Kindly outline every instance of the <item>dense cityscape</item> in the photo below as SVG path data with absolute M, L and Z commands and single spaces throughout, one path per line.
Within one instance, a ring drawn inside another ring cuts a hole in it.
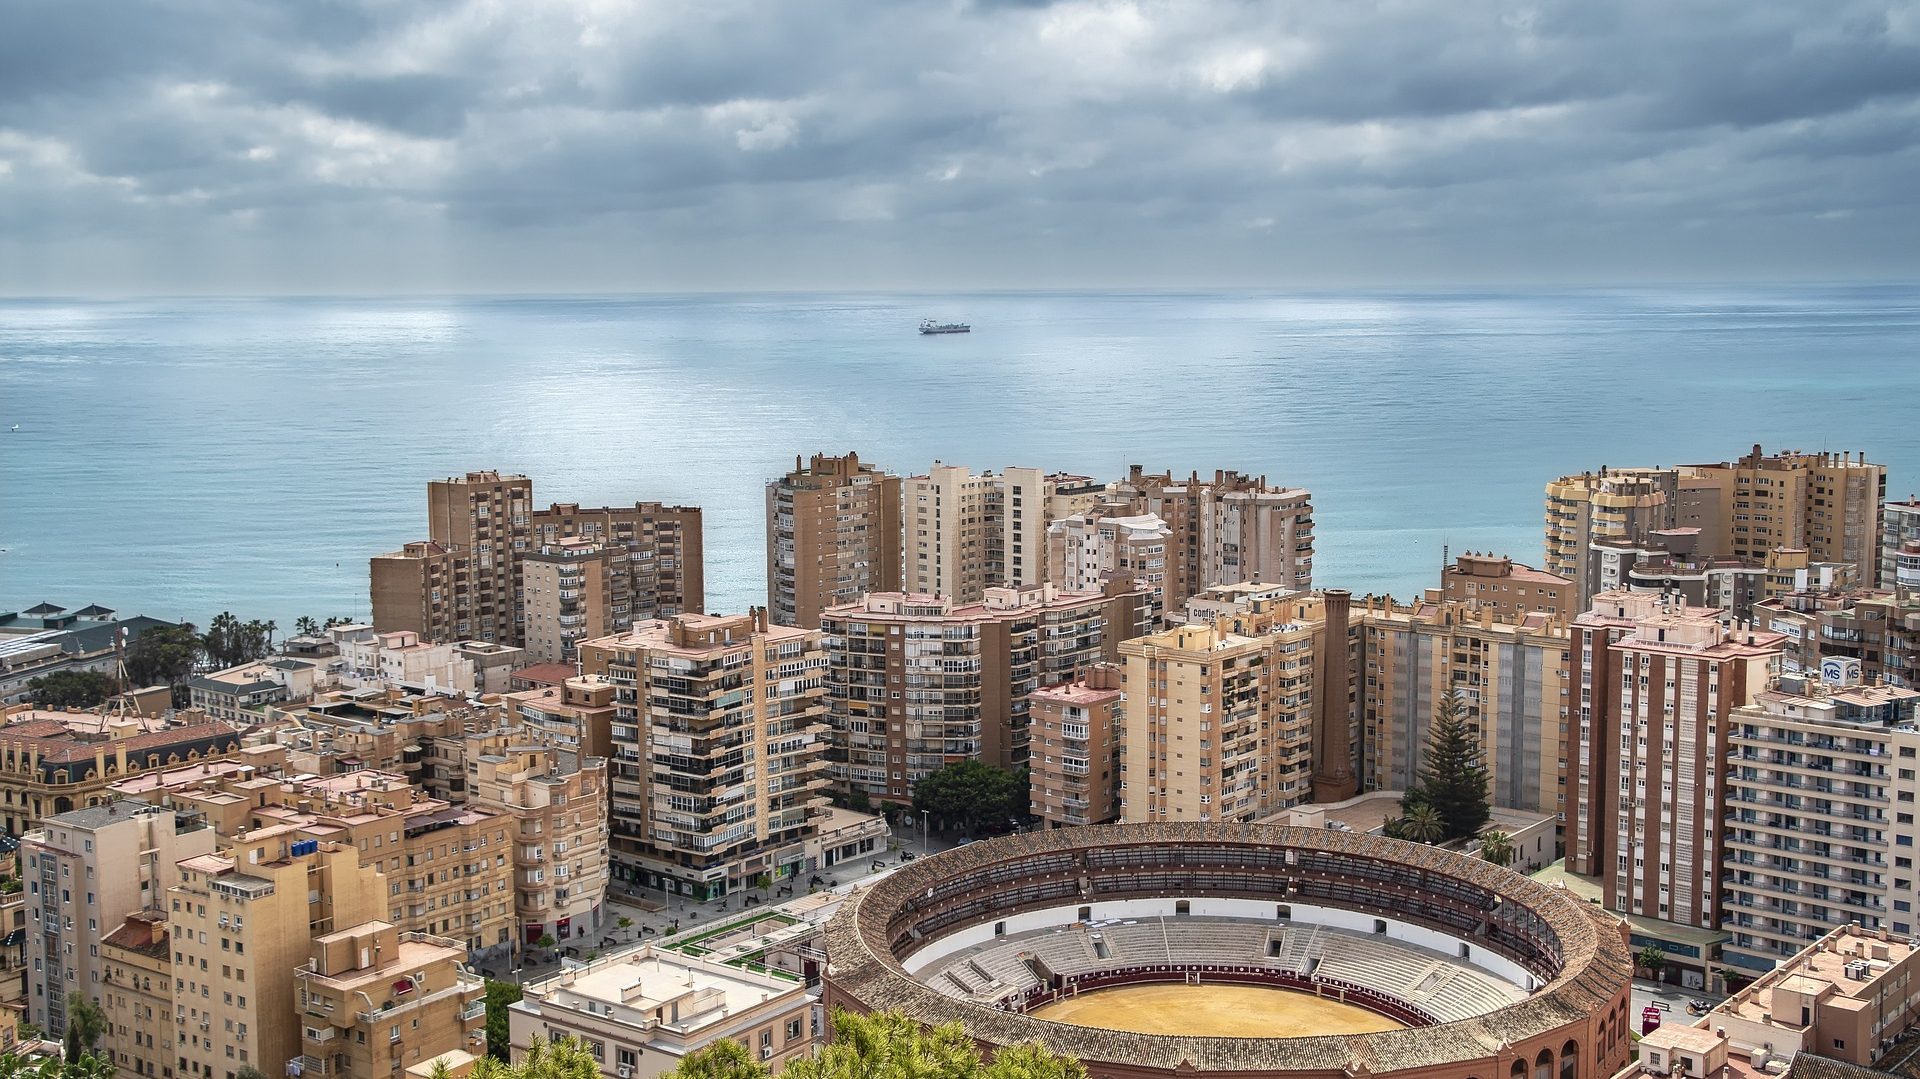
M 852 454 L 803 456 L 766 488 L 767 603 L 742 612 L 706 611 L 698 506 L 537 504 L 530 477 L 483 470 L 427 483 L 427 531 L 368 561 L 372 624 L 304 618 L 290 630 L 226 615 L 198 628 L 55 601 L 0 615 L 1 799 L 16 861 L 3 884 L 9 1045 L 87 1045 L 127 1076 L 460 1074 L 567 1036 L 608 1075 L 652 1077 L 733 1041 L 757 1068 L 815 1061 L 839 1009 L 967 1019 L 965 1005 L 1035 1015 L 1079 977 L 1117 976 L 1146 945 L 1081 908 L 1084 954 L 1049 940 L 924 947 L 905 968 L 914 997 L 888 997 L 835 942 L 859 939 L 858 911 L 891 899 L 888 880 L 963 873 L 949 848 L 1081 851 L 1112 823 L 1157 827 L 1164 850 L 1262 825 L 1318 830 L 1258 894 L 1308 898 L 1311 844 L 1392 866 L 1432 848 L 1431 872 L 1554 917 L 1617 927 L 1633 973 L 1688 995 L 1709 1021 L 1648 1027 L 1638 1047 L 1764 1072 L 1788 1042 L 1866 1068 L 1910 1019 L 1915 888 L 1912 760 L 1920 749 L 1920 503 L 1888 501 L 1886 469 L 1857 454 L 1755 448 L 1726 462 L 1545 476 L 1543 567 L 1494 552 L 1459 551 L 1422 596 L 1361 595 L 1316 583 L 1310 492 L 1225 469 L 1100 477 L 943 464 L 903 477 Z M 1409 980 L 1435 943 L 1376 922 L 1405 953 L 1318 928 L 1312 941 L 1263 936 L 1261 964 L 1411 1028 L 1521 1016 L 1572 969 L 1568 943 L 1502 950 L 1524 975 L 1453 959 Z M 1628 1067 L 1625 976 L 1576 1023 L 1592 1053 L 1551 1054 L 1563 1078 Z M 1228 907 L 1151 945 L 1160 960 L 1234 958 L 1246 912 Z M 1164 1074 L 1159 1048 L 1139 1046 L 1095 1074 Z M 1403 900 L 1409 924 L 1450 923 Z M 1429 1063 L 1477 1069 L 1479 1051 Z M 1227 889 L 1227 870 L 1188 885 Z

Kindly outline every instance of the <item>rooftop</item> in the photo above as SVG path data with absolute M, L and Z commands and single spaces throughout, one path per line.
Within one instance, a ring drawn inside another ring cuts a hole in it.
M 804 984 L 649 945 L 584 964 L 541 981 L 526 984 L 526 1004 L 604 1012 L 607 1007 L 622 1009 L 628 1022 L 658 1026 L 677 1031 L 696 1030 L 711 1023 L 735 1020 L 744 1012 L 776 998 L 806 996 Z M 663 1006 L 667 1016 L 678 1018 L 657 1019 Z
M 1876 998 L 1883 987 L 1877 982 L 1917 951 L 1909 940 L 1849 925 L 1838 927 L 1719 1006 L 1715 1011 L 1758 1023 L 1775 1014 L 1775 993 L 1782 992 L 1822 998 L 1820 1006 L 1853 1011 L 1877 1007 Z M 1797 1003 L 1791 1013 L 1798 1015 Z

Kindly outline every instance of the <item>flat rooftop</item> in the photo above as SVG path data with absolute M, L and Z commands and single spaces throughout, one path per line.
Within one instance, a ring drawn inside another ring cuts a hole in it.
M 1916 952 L 1907 939 L 1847 925 L 1838 928 L 1720 1005 L 1715 1011 L 1755 1022 L 1775 1013 L 1774 996 L 1777 991 L 1819 998 L 1831 988 L 1833 994 L 1821 1000 L 1820 1007 L 1854 1011 L 1876 1007 L 1880 988 L 1876 983 Z

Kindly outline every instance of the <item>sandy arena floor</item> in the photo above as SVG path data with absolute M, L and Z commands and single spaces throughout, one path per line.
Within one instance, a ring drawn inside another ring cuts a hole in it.
M 1299 992 L 1255 986 L 1221 984 L 1213 985 L 1153 984 L 1094 991 L 1049 1004 L 1029 1014 L 1037 1018 L 1088 1026 L 1150 1034 L 1243 1037 L 1278 1037 L 1362 1033 L 1400 1029 L 1403 1024 L 1359 1007 Z

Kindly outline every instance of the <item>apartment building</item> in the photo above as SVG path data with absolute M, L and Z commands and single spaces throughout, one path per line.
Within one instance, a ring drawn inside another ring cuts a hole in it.
M 177 862 L 167 897 L 173 958 L 176 1076 L 204 1079 L 236 1079 L 241 1067 L 276 1073 L 291 1061 L 300 1065 L 302 1074 L 329 1074 L 330 1057 L 322 1038 L 306 1039 L 302 1022 L 296 1021 L 296 972 L 310 961 L 314 939 L 378 918 L 385 910 L 385 881 L 377 871 L 361 864 L 357 848 L 302 838 L 291 827 L 275 826 L 242 833 L 216 853 L 200 854 Z
M 1778 633 L 1721 623 L 1719 611 L 1689 607 L 1669 598 L 1632 593 L 1603 592 L 1573 626 L 1582 697 L 1577 776 L 1569 776 L 1568 868 L 1600 876 L 1608 909 L 1707 929 L 1720 926 L 1719 872 L 1724 855 L 1725 767 L 1732 711 L 1751 702 L 1775 677 L 1784 639 Z
M 501 703 L 527 728 L 533 739 L 555 748 L 595 757 L 609 758 L 613 753 L 611 733 L 616 711 L 615 699 L 617 686 L 599 676 L 569 676 L 556 686 L 546 686 L 505 694 Z
M 65 1030 L 67 994 L 77 992 L 99 1004 L 107 969 L 98 945 L 102 937 L 115 931 L 131 914 L 160 905 L 160 891 L 167 887 L 173 861 L 213 850 L 214 830 L 197 816 L 138 802 L 122 801 L 55 814 L 21 841 L 27 897 L 28 1019 L 56 1036 Z
M 1041 687 L 1070 681 L 1096 662 L 1115 660 L 1119 641 L 1146 631 L 1147 595 L 1125 582 L 1109 582 L 1103 592 L 1064 592 L 1048 584 L 1026 589 L 988 588 L 979 602 L 964 604 L 925 594 L 883 593 L 825 611 L 822 618 L 832 777 L 843 789 L 864 791 L 872 800 L 909 804 L 914 783 L 948 764 L 976 758 L 1010 769 L 1029 763 L 1030 694 Z
M 592 937 L 601 931 L 605 918 L 604 904 L 609 878 L 608 827 L 610 791 L 607 760 L 524 743 L 524 732 L 509 728 L 468 736 L 468 804 L 497 814 L 510 823 L 515 891 L 514 910 L 523 946 L 550 934 L 557 941 Z
M 360 626 L 337 626 L 331 632 L 338 653 L 327 668 L 339 688 L 393 690 L 439 696 L 468 696 L 478 691 L 475 666 L 460 643 L 436 643 L 411 630 L 376 632 Z
M 1559 618 L 1535 611 L 1518 615 L 1518 621 L 1501 621 L 1499 611 L 1519 609 L 1508 593 L 1495 592 L 1491 603 L 1446 599 L 1399 606 L 1387 598 L 1366 598 L 1355 613 L 1364 665 L 1357 670 L 1363 734 L 1360 774 L 1365 790 L 1408 790 L 1418 783 L 1438 706 L 1449 694 L 1459 697 L 1467 723 L 1479 739 L 1488 764 L 1492 805 L 1555 815 L 1566 811 L 1568 754 L 1566 742 L 1571 713 L 1569 630 Z M 1536 592 L 1523 599 L 1528 607 L 1542 598 Z
M 1920 590 L 1920 500 L 1910 496 L 1908 500 L 1885 503 L 1883 507 L 1883 527 L 1877 584 L 1880 589 L 1890 591 L 1901 589 Z
M 370 560 L 370 587 L 374 626 L 381 631 L 406 630 L 434 642 L 475 639 L 498 644 L 521 646 L 525 627 L 521 570 L 524 555 L 579 538 L 625 554 L 610 558 L 610 617 L 613 622 L 700 607 L 705 603 L 700 509 L 642 502 L 630 507 L 585 508 L 573 503 L 554 503 L 544 510 L 534 509 L 532 481 L 524 476 L 480 471 L 428 484 L 429 537 Z
M 1090 666 L 1081 679 L 1039 688 L 1030 695 L 1031 721 L 1030 778 L 1033 814 L 1052 828 L 1108 823 L 1119 818 L 1120 739 L 1122 731 L 1122 667 L 1103 663 Z
M 231 725 L 206 720 L 202 713 L 190 710 L 155 718 L 120 711 L 56 712 L 16 706 L 0 706 L 0 807 L 8 834 L 20 835 L 38 828 L 46 817 L 103 803 L 109 782 L 152 769 L 230 757 L 238 751 L 242 737 Z
M 897 591 L 901 586 L 901 478 L 861 462 L 856 452 L 837 457 L 817 454 L 805 463 L 797 456 L 793 472 L 766 484 L 768 609 L 775 624 L 817 629 L 820 613 L 828 607 L 852 601 L 869 592 Z
M 1129 823 L 1173 821 L 1253 821 L 1312 799 L 1315 764 L 1315 641 L 1326 617 L 1319 596 L 1255 603 L 1247 613 L 1211 624 L 1174 627 L 1120 644 L 1124 673 L 1120 820 Z
M 1902 588 L 1897 590 L 1805 590 L 1778 595 L 1755 606 L 1755 619 L 1786 638 L 1781 670 L 1788 673 L 1801 673 L 1833 683 L 1885 683 L 1898 686 L 1920 685 L 1920 590 Z
M 1760 691 L 1753 703 L 1735 709 L 1730 721 L 1723 874 L 1724 927 L 1732 934 L 1721 950 L 1725 962 L 1748 971 L 1765 971 L 1790 958 L 1838 924 L 1853 923 L 1869 931 L 1888 929 L 1906 940 L 1915 934 L 1915 776 L 1920 734 L 1915 725 L 1920 690 L 1869 684 L 1831 686 L 1801 676 L 1783 675 L 1777 688 Z
M 988 587 L 1027 588 L 1052 580 L 1049 530 L 1062 511 L 1081 512 L 1105 497 L 1102 487 L 1088 477 L 1019 467 L 975 475 L 968 468 L 936 462 L 927 474 L 903 481 L 903 588 L 906 592 L 933 595 L 965 604 L 979 601 Z
M 173 972 L 168 919 L 164 909 L 157 907 L 130 913 L 122 923 L 100 939 L 99 946 L 103 969 L 100 1004 L 105 1026 L 98 1048 L 123 1074 L 171 1079 L 176 1073 Z
M 392 1079 L 455 1049 L 482 1056 L 485 1050 L 484 979 L 464 969 L 465 954 L 459 940 L 400 930 L 387 922 L 371 921 L 312 938 L 308 961 L 294 970 L 303 1075 L 309 1060 L 317 1062 L 316 1073 L 353 1079 Z
M 520 557 L 525 618 L 523 638 L 528 660 L 534 663 L 576 663 L 578 641 L 607 635 L 616 624 L 614 583 L 621 570 L 614 562 L 628 557 L 625 548 L 608 548 L 593 540 L 575 538 L 547 544 Z M 630 599 L 624 609 L 631 612 Z
M 1168 547 L 1172 534 L 1165 522 L 1152 514 L 1112 517 L 1084 511 L 1054 521 L 1047 532 L 1048 581 L 1067 591 L 1097 591 L 1109 580 L 1127 578 L 1148 594 L 1150 619 L 1156 627 L 1167 612 Z
M 1518 623 L 1530 615 L 1541 615 L 1567 622 L 1580 612 L 1576 605 L 1578 588 L 1572 579 L 1517 563 L 1510 558 L 1489 553 L 1467 552 L 1443 569 L 1439 599 L 1465 604 L 1470 610 L 1489 609 L 1497 622 Z
M 1241 582 L 1283 583 L 1301 591 L 1312 587 L 1313 525 L 1311 498 L 1307 490 L 1270 485 L 1265 478 L 1218 470 L 1207 480 L 1195 472 L 1183 481 L 1166 472 L 1153 475 L 1132 464 L 1126 479 L 1110 486 L 1107 498 L 1126 509 L 1112 516 L 1152 514 L 1168 526 L 1167 575 L 1163 611 L 1181 611 L 1189 597 L 1214 585 Z
M 1885 497 L 1885 466 L 1865 462 L 1864 455 L 1787 451 L 1768 455 L 1756 444 L 1748 455 L 1721 463 L 1618 470 L 1564 477 L 1547 486 L 1547 570 L 1575 579 L 1582 587 L 1581 603 L 1603 588 L 1594 578 L 1587 551 L 1591 541 L 1606 538 L 1637 541 L 1651 531 L 1677 528 L 1697 530 L 1697 557 L 1730 558 L 1761 566 L 1775 547 L 1805 550 L 1812 562 L 1847 563 L 1861 583 L 1876 581 L 1882 560 L 1881 507 Z
M 685 1056 L 724 1038 L 741 1042 L 752 1058 L 777 1072 L 790 1061 L 808 1056 L 814 1047 L 813 1002 L 801 980 L 649 946 L 598 959 L 525 986 L 524 996 L 508 1010 L 512 1059 L 522 1061 L 532 1043 L 575 1037 L 589 1050 L 607 1079 L 652 1079 L 672 1072 Z
M 783 878 L 798 872 L 825 808 L 823 675 L 828 662 L 817 631 L 772 625 L 764 608 L 739 616 L 686 615 L 635 624 L 630 631 L 581 644 L 582 668 L 616 686 L 612 762 L 612 855 L 614 879 L 708 899 L 752 885 L 759 877 Z
M 318 663 L 286 656 L 257 660 L 188 680 L 190 706 L 204 713 L 211 719 L 238 724 L 254 724 L 265 720 L 265 704 L 304 701 L 327 683 L 326 672 Z

